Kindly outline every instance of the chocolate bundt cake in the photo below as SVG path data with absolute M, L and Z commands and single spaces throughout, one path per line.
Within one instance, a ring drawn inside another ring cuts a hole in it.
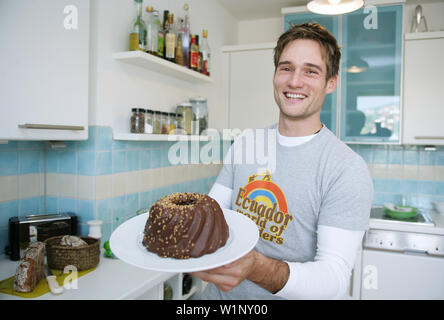
M 178 259 L 196 258 L 215 251 L 226 244 L 229 234 L 228 226 L 225 220 L 222 210 L 217 202 L 207 195 L 195 193 L 175 193 L 159 199 L 151 208 L 148 219 L 145 226 L 142 244 L 146 247 L 148 251 L 153 252 L 162 257 L 170 257 Z

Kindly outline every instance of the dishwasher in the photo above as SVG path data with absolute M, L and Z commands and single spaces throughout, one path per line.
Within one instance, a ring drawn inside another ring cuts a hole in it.
M 425 214 L 420 214 L 415 220 L 409 221 L 388 220 L 383 214 L 382 210 L 372 210 L 372 219 L 382 219 L 386 222 L 393 223 L 410 224 L 409 231 L 373 229 L 368 230 L 363 241 L 361 285 L 361 300 L 377 300 L 444 299 L 444 235 L 436 234 L 415 232 L 415 226 L 427 226 L 434 227 L 433 223 Z

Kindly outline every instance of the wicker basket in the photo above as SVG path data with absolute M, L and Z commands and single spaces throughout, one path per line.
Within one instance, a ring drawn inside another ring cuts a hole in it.
M 46 239 L 45 241 L 47 256 L 47 261 L 49 268 L 60 270 L 62 270 L 68 265 L 74 265 L 78 271 L 85 270 L 96 267 L 100 259 L 100 240 L 94 238 L 81 236 L 80 238 L 89 244 L 87 245 L 75 247 L 63 246 L 59 244 L 63 236 L 56 236 Z

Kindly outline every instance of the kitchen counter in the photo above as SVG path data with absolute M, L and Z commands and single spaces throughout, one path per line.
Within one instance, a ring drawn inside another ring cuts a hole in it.
M 426 211 L 435 224 L 434 226 L 418 225 L 413 225 L 398 223 L 394 223 L 390 221 L 383 221 L 370 218 L 369 229 L 378 229 L 399 231 L 406 232 L 413 232 L 431 234 L 444 235 L 444 215 L 440 214 L 435 211 L 429 210 L 431 211 Z
M 80 299 L 93 300 L 138 299 L 149 291 L 175 275 L 175 273 L 157 272 L 134 267 L 120 260 L 105 258 L 102 250 L 99 264 L 95 270 L 83 276 L 78 279 L 78 289 L 65 290 L 61 295 L 55 295 L 48 293 L 34 299 L 53 300 L 76 300 Z M 18 261 L 11 261 L 8 256 L 2 254 L 0 257 L 0 281 L 14 275 Z M 9 300 L 24 299 L 20 297 L 0 293 L 0 300 Z

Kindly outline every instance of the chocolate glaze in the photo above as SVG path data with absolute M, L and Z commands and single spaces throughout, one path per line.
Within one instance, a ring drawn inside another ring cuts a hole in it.
M 179 259 L 196 258 L 215 251 L 226 244 L 229 234 L 228 226 L 225 220 L 222 210 L 217 202 L 207 195 L 195 193 L 175 193 L 160 199 L 151 207 L 148 220 L 145 225 L 143 243 L 147 250 L 155 253 L 162 257 L 170 257 Z

